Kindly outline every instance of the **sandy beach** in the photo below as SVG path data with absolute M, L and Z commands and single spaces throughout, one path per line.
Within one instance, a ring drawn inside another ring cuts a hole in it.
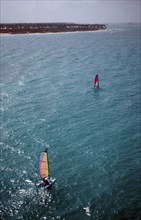
M 86 31 L 72 31 L 68 32 L 70 31 L 66 32 L 52 32 L 40 33 L 36 32 L 38 33 L 27 33 L 23 34 L 25 33 L 21 34 L 23 33 L 18 34 L 4 33 L 0 33 L 0 36 L 3 36 L 1 37 L 6 36 L 20 36 L 18 35 L 22 36 L 20 35 L 24 36 L 28 35 L 26 36 L 33 35 L 47 35 L 45 34 L 50 35 L 54 34 L 52 35 L 57 34 L 72 34 L 77 33 L 75 34 L 84 33 L 92 33 L 103 32 L 110 31 L 110 29 L 103 29 L 105 30 L 100 30 Z

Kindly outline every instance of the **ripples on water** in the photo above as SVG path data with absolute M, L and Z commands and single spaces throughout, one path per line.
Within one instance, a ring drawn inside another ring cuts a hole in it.
M 141 177 L 140 170 L 141 166 L 140 151 L 140 46 L 140 31 L 138 26 L 130 25 L 106 32 L 90 33 L 13 36 L 1 37 L 1 104 L 0 108 L 1 114 L 1 152 L 0 213 L 1 219 L 99 219 L 135 219 L 141 219 Z M 49 155 L 51 175 L 58 179 L 50 191 L 38 190 L 34 184 L 40 180 L 38 168 L 40 152 L 49 146 Z M 98 72 L 100 79 L 100 91 L 94 92 L 93 88 L 93 77 Z

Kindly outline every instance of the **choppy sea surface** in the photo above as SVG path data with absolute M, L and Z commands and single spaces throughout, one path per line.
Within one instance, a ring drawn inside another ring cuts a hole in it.
M 141 40 L 140 24 L 121 25 L 111 26 L 107 31 L 63 34 L 47 34 L 0 36 L 1 45 L 0 64 L 1 87 L 0 106 L 1 121 L 0 128 L 0 163 L 0 220 L 14 220 L 18 219 L 31 220 L 54 220 L 58 219 L 65 220 L 83 220 L 87 219 L 102 220 L 141 220 L 141 101 Z M 51 176 L 57 179 L 51 190 L 38 189 L 34 184 L 40 181 L 39 170 L 39 163 L 40 153 L 48 146 L 50 171 Z M 99 73 L 100 88 L 97 92 L 93 90 L 93 78 Z

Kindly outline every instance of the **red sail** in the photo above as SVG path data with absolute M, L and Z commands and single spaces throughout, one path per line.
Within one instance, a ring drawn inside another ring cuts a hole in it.
M 94 83 L 94 87 L 97 88 L 99 87 L 99 82 L 98 73 L 95 77 Z

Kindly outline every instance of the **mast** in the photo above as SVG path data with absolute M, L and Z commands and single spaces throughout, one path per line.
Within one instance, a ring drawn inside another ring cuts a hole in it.
M 50 178 L 50 174 L 49 165 L 49 160 L 48 153 L 47 151 L 47 155 L 48 167 L 48 175 Z
M 46 150 L 44 152 L 46 153 L 47 157 L 48 170 L 48 176 L 50 177 L 49 162 L 48 151 L 47 147 Z

